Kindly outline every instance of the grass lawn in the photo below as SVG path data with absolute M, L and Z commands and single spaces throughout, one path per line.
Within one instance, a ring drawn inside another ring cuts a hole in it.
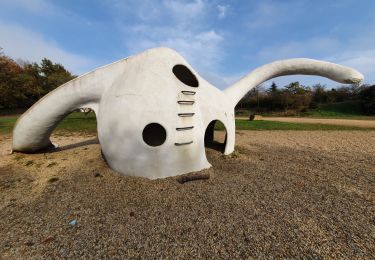
M 94 113 L 90 113 L 87 115 L 82 114 L 84 113 L 75 112 L 66 117 L 62 122 L 61 121 L 57 127 L 58 130 L 62 130 L 74 132 L 79 132 L 96 133 L 97 129 L 97 126 L 96 117 Z
M 328 104 L 320 104 L 317 108 L 313 109 L 309 109 L 308 111 L 295 114 L 294 116 L 299 117 L 324 118 L 350 119 L 369 120 L 375 120 L 375 116 L 368 116 L 363 114 L 361 108 L 359 101 L 346 101 L 344 102 L 340 102 Z M 236 116 L 249 117 L 250 111 L 243 109 L 236 111 Z M 276 113 L 274 112 L 268 113 L 265 112 L 260 114 L 265 117 L 269 116 L 273 117 L 274 116 L 285 116 L 285 113 Z
M 370 129 L 347 126 L 338 126 L 332 125 L 314 124 L 292 123 L 283 122 L 265 121 L 260 120 L 258 121 L 250 121 L 243 119 L 236 119 L 236 129 L 239 130 L 370 130 Z M 74 112 L 68 116 L 58 125 L 57 130 L 61 130 L 71 132 L 96 133 L 96 116 L 92 113 L 86 116 L 82 113 Z M 18 117 L 4 117 L 0 119 L 0 133 L 10 133 Z M 217 123 L 215 127 L 216 130 L 223 130 L 223 125 Z
M 13 127 L 15 123 L 17 118 L 13 117 L 7 117 L 5 118 L 0 118 L 0 133 L 7 133 L 11 132 Z
M 74 132 L 95 133 L 96 131 L 96 119 L 95 114 L 91 113 L 86 116 L 82 113 L 77 112 L 73 112 L 64 119 L 57 127 L 58 130 L 61 130 Z M 11 133 L 12 129 L 15 124 L 18 117 L 17 116 L 13 117 L 6 117 L 0 118 L 0 133 Z

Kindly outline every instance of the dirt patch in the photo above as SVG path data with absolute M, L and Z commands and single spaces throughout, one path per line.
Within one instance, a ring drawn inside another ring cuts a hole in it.
M 324 119 L 306 118 L 284 117 L 262 117 L 262 120 L 271 121 L 285 122 L 296 123 L 304 123 L 323 124 L 334 125 L 349 126 L 365 128 L 374 128 L 375 130 L 375 120 L 366 120 L 344 119 Z
M 203 172 L 210 175 L 209 180 L 196 180 L 180 184 L 177 178 L 154 180 L 119 175 L 107 167 L 100 154 L 100 147 L 95 137 L 74 135 L 67 136 L 57 135 L 52 139 L 61 145 L 59 152 L 39 154 L 9 154 L 11 136 L 0 136 L 0 259 L 31 258 L 127 258 L 132 257 L 155 258 L 269 258 L 280 257 L 297 258 L 364 258 L 373 259 L 375 255 L 375 131 L 324 131 L 238 131 L 236 152 L 229 156 L 225 156 L 213 150 L 207 150 L 209 161 L 215 166 Z

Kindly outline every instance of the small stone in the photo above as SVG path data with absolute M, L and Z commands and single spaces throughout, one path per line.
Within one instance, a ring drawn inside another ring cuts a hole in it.
M 44 245 L 45 243 L 49 243 L 53 241 L 55 238 L 53 236 L 49 236 L 44 240 L 43 241 Z
M 71 221 L 70 220 L 69 225 L 73 227 L 77 225 L 77 223 L 78 223 L 76 219 L 75 219 Z
M 33 246 L 35 243 L 31 240 L 29 240 L 24 243 L 26 246 Z
M 58 181 L 60 179 L 57 177 L 53 177 L 49 179 L 48 182 L 51 183 Z
M 99 173 L 98 172 L 94 174 L 94 177 L 104 177 Z

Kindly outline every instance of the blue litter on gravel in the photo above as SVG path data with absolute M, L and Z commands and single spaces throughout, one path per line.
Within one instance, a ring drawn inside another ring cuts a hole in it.
M 69 223 L 70 226 L 76 226 L 77 224 L 77 220 L 73 219 L 75 220 L 73 220 L 70 222 Z

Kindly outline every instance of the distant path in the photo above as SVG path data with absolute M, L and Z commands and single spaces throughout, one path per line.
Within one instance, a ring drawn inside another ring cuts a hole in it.
M 262 117 L 262 120 L 271 121 L 287 122 L 296 123 L 304 123 L 325 124 L 334 125 L 351 126 L 367 128 L 375 128 L 375 120 L 366 120 L 344 119 L 329 119 L 307 118 L 285 117 Z

